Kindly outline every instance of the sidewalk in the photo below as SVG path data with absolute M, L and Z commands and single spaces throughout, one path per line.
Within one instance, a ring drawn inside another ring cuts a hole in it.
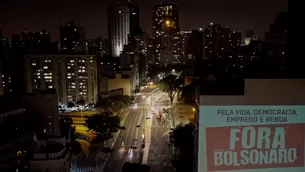
M 191 105 L 187 105 L 179 103 L 178 100 L 178 96 L 176 93 L 175 95 L 171 109 L 171 111 L 170 111 L 174 117 L 174 121 L 175 125 L 184 124 L 188 124 L 193 118 L 194 120 L 194 116 L 193 107 Z

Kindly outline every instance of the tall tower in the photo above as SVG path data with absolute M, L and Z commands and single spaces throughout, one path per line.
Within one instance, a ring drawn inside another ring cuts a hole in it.
M 139 22 L 140 24 L 139 20 L 140 22 L 139 15 L 139 7 L 133 3 L 133 2 L 129 0 L 130 16 L 130 32 L 131 34 L 135 34 L 140 32 L 140 27 Z
M 124 4 L 117 2 L 119 3 L 111 4 L 108 7 L 108 38 L 110 42 L 110 49 L 112 56 L 116 57 L 120 56 L 121 51 L 123 51 L 123 47 L 128 43 L 128 35 L 130 32 L 130 9 L 129 4 Z
M 156 59 L 161 65 L 165 65 L 171 63 L 175 63 L 179 59 L 180 55 L 179 51 L 180 35 L 179 30 L 180 32 L 179 23 L 179 8 L 177 4 L 171 1 L 162 1 L 153 8 L 153 38 L 155 42 L 155 50 L 156 48 L 155 55 Z

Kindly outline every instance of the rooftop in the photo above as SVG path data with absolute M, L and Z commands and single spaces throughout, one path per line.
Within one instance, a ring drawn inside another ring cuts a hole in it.
M 200 95 L 244 95 L 245 80 L 241 79 L 239 80 L 216 80 L 212 81 L 202 80 L 200 82 Z

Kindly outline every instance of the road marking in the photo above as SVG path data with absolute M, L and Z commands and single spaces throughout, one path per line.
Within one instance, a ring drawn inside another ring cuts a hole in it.
M 121 122 L 121 126 L 124 125 L 125 121 L 129 115 L 131 110 L 131 108 L 129 108 L 127 112 L 127 114 L 123 120 Z M 108 155 L 103 164 L 100 170 L 100 172 L 102 172 L 109 158 L 110 154 L 109 152 Z M 119 135 L 121 130 L 119 130 L 113 142 L 114 144 L 111 145 L 110 149 L 112 149 L 113 148 L 116 141 Z M 136 100 L 138 97 L 135 98 L 135 99 Z
M 167 135 L 169 135 L 170 131 L 171 130 L 167 130 L 162 136 L 163 137 Z
M 160 88 L 157 88 L 153 90 L 150 92 L 154 92 L 158 90 Z
M 102 172 L 104 167 L 105 167 L 107 161 L 108 161 L 110 154 L 109 152 L 108 155 L 103 164 L 100 170 L 100 172 Z M 131 108 L 128 108 L 130 109 L 126 112 L 128 112 L 124 119 L 121 121 L 121 125 L 124 125 L 125 121 L 129 115 Z M 115 143 L 121 130 L 119 130 L 115 138 L 113 144 L 114 142 L 113 146 L 112 144 L 110 148 L 111 150 L 113 148 Z

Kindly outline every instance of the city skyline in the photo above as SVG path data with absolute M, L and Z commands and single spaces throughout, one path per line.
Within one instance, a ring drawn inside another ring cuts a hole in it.
M 59 30 L 60 24 L 68 20 L 75 20 L 81 26 L 85 26 L 86 38 L 95 38 L 101 36 L 107 39 L 107 5 L 115 1 L 108 0 L 100 2 L 89 1 L 83 2 L 70 2 L 61 3 L 59 8 L 59 1 L 53 1 L 47 5 L 39 3 L 34 0 L 26 3 L 17 1 L 14 3 L 1 4 L 4 8 L 1 12 L 0 19 L 4 35 L 9 37 L 14 33 L 19 33 L 25 30 L 32 31 L 37 31 L 44 27 L 51 35 L 51 40 L 59 40 Z M 251 3 L 238 0 L 228 2 L 224 1 L 203 2 L 196 0 L 183 1 L 181 0 L 173 0 L 179 5 L 180 13 L 180 24 L 181 30 L 186 30 L 204 28 L 211 22 L 218 23 L 244 33 L 245 29 L 251 29 L 255 30 L 255 34 L 264 38 L 264 34 L 268 29 L 270 24 L 278 13 L 282 11 L 287 11 L 287 0 L 274 1 L 274 0 Z M 152 9 L 159 1 L 143 1 L 135 0 L 140 9 L 140 27 L 147 31 L 152 36 Z M 57 13 L 51 11 L 55 8 Z

